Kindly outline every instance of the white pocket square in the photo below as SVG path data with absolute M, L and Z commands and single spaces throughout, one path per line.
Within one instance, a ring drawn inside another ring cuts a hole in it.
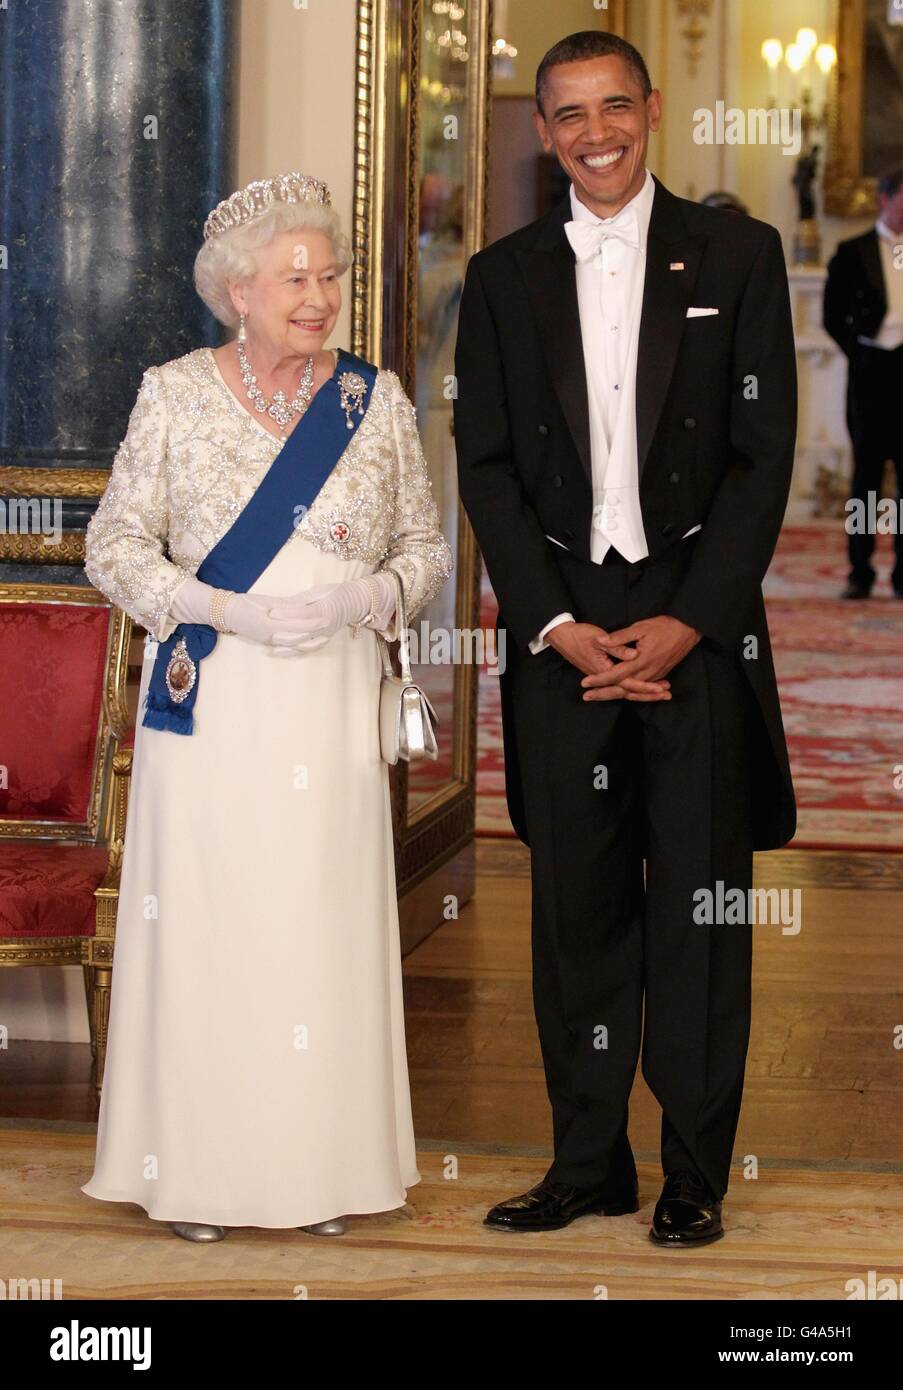
M 697 317 L 715 315 L 719 314 L 719 309 L 711 307 L 689 307 L 686 312 L 686 317 Z

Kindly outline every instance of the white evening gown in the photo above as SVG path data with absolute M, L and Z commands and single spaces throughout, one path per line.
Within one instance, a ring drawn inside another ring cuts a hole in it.
M 380 758 L 378 724 L 379 655 L 375 633 L 344 628 L 317 651 L 286 657 L 234 635 L 220 635 L 212 653 L 202 661 L 191 737 L 148 729 L 140 724 L 156 643 L 147 639 L 118 911 L 107 1054 L 94 1174 L 81 1190 L 96 1198 L 137 1203 L 158 1220 L 292 1228 L 347 1214 L 385 1211 L 404 1204 L 407 1188 L 419 1181 L 409 1096 L 388 767 Z M 374 572 L 374 563 L 327 552 L 297 534 L 284 545 L 250 591 L 281 596 Z

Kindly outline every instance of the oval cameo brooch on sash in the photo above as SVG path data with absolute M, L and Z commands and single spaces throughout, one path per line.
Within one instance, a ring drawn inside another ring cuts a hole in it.
M 171 700 L 178 704 L 185 700 L 194 686 L 197 678 L 197 665 L 188 653 L 184 638 L 180 638 L 176 644 L 165 669 L 165 682 Z

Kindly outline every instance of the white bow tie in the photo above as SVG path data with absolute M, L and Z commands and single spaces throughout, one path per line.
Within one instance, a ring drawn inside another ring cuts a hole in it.
M 578 261 L 583 262 L 590 260 L 600 253 L 604 241 L 608 239 L 619 239 L 636 248 L 640 246 L 639 225 L 637 215 L 633 208 L 625 209 L 610 222 L 569 221 L 565 224 L 564 229 Z

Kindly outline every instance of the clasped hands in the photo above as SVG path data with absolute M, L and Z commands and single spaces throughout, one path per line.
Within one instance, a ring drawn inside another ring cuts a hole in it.
M 342 624 L 337 603 L 329 595 L 341 585 L 319 585 L 283 599 L 263 594 L 247 594 L 242 597 L 259 609 L 259 619 L 249 618 L 250 632 L 235 611 L 236 606 L 233 600 L 227 611 L 226 622 L 231 625 L 238 619 L 237 632 L 241 635 L 252 636 L 273 648 L 273 655 L 285 657 L 300 652 L 314 651 L 325 645 Z
M 274 654 L 287 655 L 318 650 L 344 625 L 361 623 L 373 613 L 373 627 L 380 631 L 387 629 L 397 601 L 395 582 L 387 573 L 375 573 L 356 580 L 315 586 L 288 597 L 231 592 L 222 608 L 222 630 L 271 647 Z M 176 622 L 213 624 L 211 602 L 216 592 L 215 588 L 190 575 L 177 589 L 170 605 L 170 618 Z
M 280 599 L 261 595 L 246 595 L 264 609 L 268 620 L 276 628 L 268 639 L 276 655 L 290 655 L 296 652 L 312 652 L 323 646 L 345 625 L 362 623 L 372 612 L 376 628 L 384 628 L 390 620 L 397 599 L 394 581 L 384 574 L 373 574 L 362 579 L 315 586 L 290 597 Z
M 657 615 L 609 633 L 591 623 L 564 622 L 550 630 L 544 640 L 583 673 L 584 701 L 623 699 L 634 702 L 653 702 L 671 699 L 670 682 L 665 677 L 701 641 L 701 632 L 668 615 Z

